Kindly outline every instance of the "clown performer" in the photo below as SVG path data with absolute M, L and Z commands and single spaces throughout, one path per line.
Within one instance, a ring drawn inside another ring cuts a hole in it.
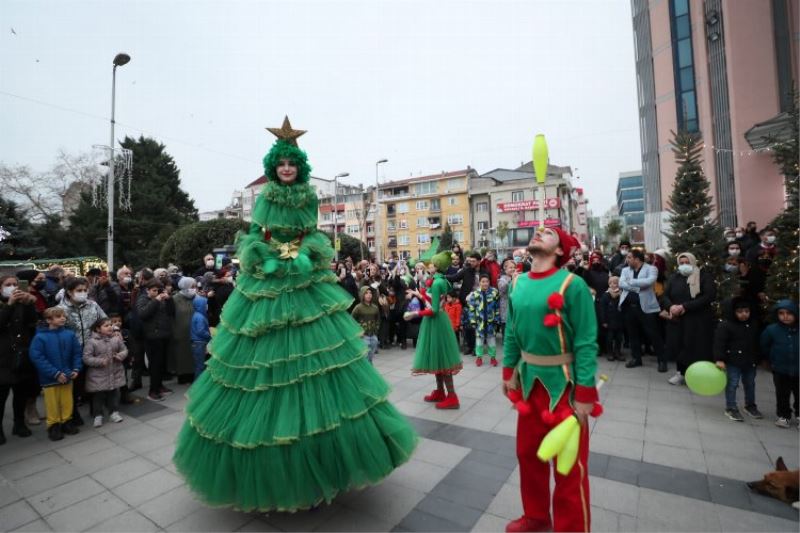
M 483 365 L 483 357 L 488 351 L 491 366 L 497 366 L 496 351 L 496 331 L 499 326 L 499 290 L 490 286 L 490 275 L 486 273 L 480 274 L 479 286 L 467 296 L 467 300 L 469 323 L 475 329 L 477 342 L 475 347 L 476 363 L 479 367 Z
M 524 515 L 506 525 L 507 532 L 547 531 L 590 531 L 589 477 L 587 463 L 589 452 L 587 419 L 598 396 L 595 384 L 596 361 L 598 348 L 596 343 L 597 325 L 591 293 L 583 279 L 561 268 L 579 246 L 576 240 L 558 228 L 538 228 L 528 248 L 533 260 L 531 271 L 516 278 L 511 287 L 508 306 L 503 365 L 503 391 L 507 396 L 510 389 L 520 389 L 528 408 L 519 411 L 517 431 L 517 454 L 520 466 L 520 486 Z M 537 451 L 543 438 L 560 420 L 555 415 L 569 416 L 574 412 L 581 424 L 579 452 L 576 464 L 565 477 L 555 471 L 555 487 L 552 499 L 553 521 L 550 515 L 550 463 L 537 459 Z
M 305 132 L 292 129 L 287 117 L 282 128 L 269 128 L 278 138 L 263 161 L 267 182 L 254 207 L 250 228 L 237 237 L 237 253 L 241 268 L 235 289 L 223 308 L 218 330 L 208 349 L 212 355 L 205 370 L 188 391 L 187 418 L 177 439 L 173 461 L 191 489 L 211 506 L 229 506 L 242 511 L 294 511 L 308 509 L 331 500 L 340 492 L 377 483 L 410 458 L 418 439 L 408 421 L 388 402 L 389 388 L 367 359 L 362 328 L 347 312 L 353 298 L 341 288 L 329 266 L 334 254 L 329 237 L 317 230 L 318 199 L 309 181 L 310 169 L 306 154 L 297 147 L 296 138 Z
M 462 368 L 461 356 L 457 340 L 448 316 L 441 307 L 444 302 L 445 296 L 452 289 L 450 284 L 443 276 L 451 262 L 450 252 L 441 252 L 432 258 L 428 268 L 430 286 L 428 290 L 424 288 L 412 292 L 428 303 L 427 307 L 418 313 L 424 317 L 421 324 L 412 369 L 413 375 L 432 374 L 436 377 L 436 389 L 423 398 L 427 402 L 435 402 L 436 409 L 458 409 L 460 405 L 454 387 L 453 378 Z

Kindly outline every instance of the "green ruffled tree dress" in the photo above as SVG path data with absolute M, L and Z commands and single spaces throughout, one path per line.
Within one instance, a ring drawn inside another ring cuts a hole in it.
M 353 298 L 340 288 L 329 264 L 334 254 L 329 239 L 317 229 L 317 197 L 307 181 L 308 164 L 297 183 L 288 186 L 271 179 L 256 204 L 250 231 L 239 236 L 237 244 L 241 268 L 235 290 L 223 309 L 220 325 L 208 351 L 212 354 L 206 369 L 188 392 L 187 419 L 179 435 L 173 461 L 193 491 L 211 506 L 230 506 L 245 511 L 296 511 L 331 501 L 339 492 L 375 484 L 411 457 L 418 438 L 407 420 L 388 401 L 389 387 L 368 361 L 360 327 L 347 312 Z M 287 142 L 278 140 L 276 147 L 291 152 Z M 275 146 L 265 159 L 266 167 Z

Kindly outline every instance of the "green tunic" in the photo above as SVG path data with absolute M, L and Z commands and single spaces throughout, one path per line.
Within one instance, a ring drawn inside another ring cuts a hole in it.
M 536 379 L 544 385 L 550 395 L 550 408 L 554 409 L 569 383 L 594 389 L 597 364 L 597 322 L 591 293 L 582 278 L 573 275 L 564 293 L 564 306 L 560 313 L 562 317 L 562 326 L 548 327 L 544 325 L 545 315 L 554 313 L 546 303 L 551 294 L 559 292 L 569 272 L 562 269 L 544 278 L 534 279 L 528 275 L 520 275 L 510 290 L 504 346 L 503 366 L 507 368 L 519 368 L 524 397 L 528 397 Z M 566 369 L 561 366 L 542 366 L 529 364 L 522 360 L 521 351 L 542 356 L 572 353 L 575 359 Z
M 449 283 L 442 274 L 436 272 L 432 285 L 428 291 L 431 301 L 430 305 L 434 315 L 424 317 L 421 324 L 412 368 L 412 374 L 456 374 L 462 369 L 462 363 L 458 343 L 447 313 L 441 310 L 441 304 L 450 287 Z
M 317 200 L 313 189 L 304 183 L 287 186 L 269 182 L 257 202 L 250 230 L 237 239 L 241 269 L 234 292 L 225 305 L 217 332 L 210 345 L 208 367 L 188 392 L 187 419 L 179 435 L 173 461 L 191 489 L 212 506 L 231 506 L 244 511 L 301 510 L 333 499 L 339 492 L 377 483 L 411 456 L 418 439 L 409 422 L 388 401 L 389 387 L 365 357 L 362 329 L 347 312 L 353 299 L 339 285 L 329 265 L 334 254 L 328 237 L 316 230 Z

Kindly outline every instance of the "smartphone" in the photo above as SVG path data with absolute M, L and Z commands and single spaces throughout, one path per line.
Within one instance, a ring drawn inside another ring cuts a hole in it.
M 19 280 L 18 283 L 18 289 L 24 292 L 28 292 L 29 288 L 29 282 L 26 280 Z

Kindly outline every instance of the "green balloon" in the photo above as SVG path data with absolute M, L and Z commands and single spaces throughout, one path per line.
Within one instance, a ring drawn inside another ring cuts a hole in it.
M 694 363 L 688 367 L 685 373 L 685 377 L 686 383 L 690 390 L 696 394 L 706 396 L 712 396 L 717 395 L 724 391 L 727 383 L 727 377 L 725 371 L 720 369 L 713 363 L 706 361 L 700 361 Z

